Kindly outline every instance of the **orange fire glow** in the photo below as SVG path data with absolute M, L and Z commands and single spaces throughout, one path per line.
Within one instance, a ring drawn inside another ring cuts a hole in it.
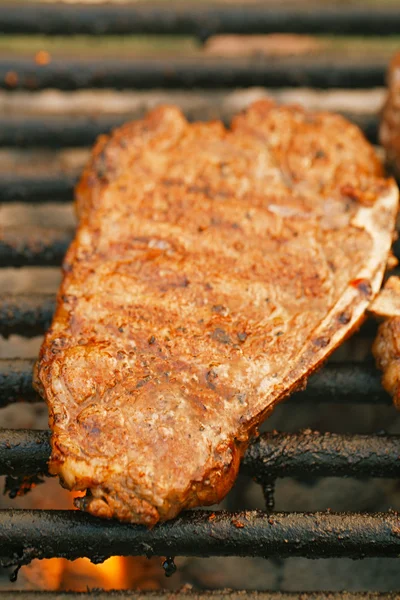
M 105 590 L 118 589 L 128 589 L 130 585 L 130 578 L 128 574 L 127 563 L 132 559 L 114 556 L 102 563 L 97 565 L 92 564 L 89 559 L 83 558 L 72 561 L 61 559 L 35 560 L 29 565 L 22 568 L 21 572 L 29 588 L 53 591 L 63 590 L 85 591 L 89 588 L 101 588 Z
M 140 557 L 126 557 L 114 556 L 99 564 L 93 564 L 88 558 L 81 558 L 74 561 L 58 558 L 42 560 L 35 560 L 28 565 L 21 568 L 20 577 L 24 582 L 24 589 L 54 591 L 87 591 L 88 589 L 99 588 L 106 590 L 131 589 L 154 590 L 162 588 L 162 570 L 159 560 L 150 560 Z M 60 508 L 68 507 L 74 510 L 73 498 L 84 494 L 80 492 L 71 494 L 59 488 L 59 501 Z

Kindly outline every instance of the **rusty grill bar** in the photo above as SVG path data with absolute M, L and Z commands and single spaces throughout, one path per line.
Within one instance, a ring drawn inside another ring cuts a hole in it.
M 214 512 L 200 510 L 189 512 L 150 531 L 140 527 L 96 519 L 76 511 L 0 510 L 0 566 L 24 564 L 35 558 L 89 556 L 95 563 L 113 555 L 309 557 L 396 557 L 400 555 L 400 516 L 396 513 L 272 513 L 268 511 Z M 0 32 L 7 34 L 62 34 L 113 35 L 140 33 L 193 35 L 202 41 L 217 33 L 255 33 L 282 32 L 335 34 L 392 35 L 400 31 L 400 11 L 393 5 L 367 9 L 362 3 L 296 6 L 249 4 L 244 6 L 162 5 L 49 5 L 31 4 L 22 6 L 0 5 Z M 0 60 L 0 89 L 24 90 L 105 88 L 166 89 L 197 88 L 215 90 L 258 85 L 270 87 L 294 86 L 365 88 L 383 85 L 387 59 L 378 57 L 368 62 L 349 56 L 323 56 L 292 59 L 227 59 L 54 60 L 43 66 L 26 59 Z M 344 435 L 306 431 L 297 433 L 264 433 L 248 448 L 240 471 L 265 487 L 278 477 L 400 477 L 400 435 Z M 0 146 L 7 148 L 40 148 L 86 147 L 99 135 L 126 121 L 127 115 L 92 118 L 86 117 L 32 117 L 0 119 Z M 289 402 L 391 403 L 380 384 L 380 376 L 369 363 L 330 364 L 311 378 L 306 390 L 295 394 Z M 23 227 L 3 229 L 0 236 L 0 263 L 1 267 L 59 266 L 73 233 L 65 228 Z M 4 430 L 0 430 L 0 474 L 17 479 L 48 474 L 47 463 L 50 453 L 49 431 Z M 8 174 L 0 179 L 0 201 L 7 203 L 71 202 L 76 173 L 59 171 L 35 175 Z M 0 295 L 0 336 L 19 335 L 30 337 L 44 334 L 54 311 L 54 297 L 46 294 L 22 295 Z M 33 359 L 0 360 L 0 408 L 19 401 L 35 402 L 39 400 L 32 387 Z M 217 110 L 219 99 L 186 112 L 189 119 L 217 117 L 228 123 L 232 109 Z M 371 142 L 377 143 L 378 115 L 345 114 L 359 125 Z M 240 600 L 236 592 L 195 593 L 182 592 L 172 596 L 189 600 Z M 254 600 L 294 600 L 299 594 L 252 593 Z M 164 594 L 113 593 L 113 597 L 164 600 Z M 347 594 L 348 600 L 394 599 L 390 594 L 365 594 Z M 40 594 L 12 592 L 13 597 L 32 600 Z M 328 599 L 326 593 L 304 595 L 310 600 Z M 58 600 L 83 595 L 57 593 Z M 343 594 L 329 594 L 329 600 L 343 600 Z M 144 111 L 139 107 L 130 118 L 140 117 Z M 0 598 L 8 599 L 10 592 L 0 592 Z M 368 328 L 361 333 L 370 335 L 373 327 Z M 52 600 L 54 593 L 42 594 Z

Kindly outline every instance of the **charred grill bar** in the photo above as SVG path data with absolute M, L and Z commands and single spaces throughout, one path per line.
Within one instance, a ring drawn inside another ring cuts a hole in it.
M 25 177 L 10 175 L 2 176 L 0 182 L 0 202 L 25 202 L 27 203 L 71 201 L 74 186 L 76 182 L 76 176 L 66 174 L 58 173 L 53 175 L 42 177 L 29 176 Z M 1 255 L 2 249 L 0 252 L 0 265 L 6 265 L 5 260 Z M 5 244 L 4 252 L 10 252 L 7 248 L 9 244 Z M 1 249 L 3 242 L 0 242 Z
M 149 531 L 143 528 L 95 519 L 86 514 L 70 511 L 1 510 L 0 515 L 0 565 L 20 565 L 38 557 L 89 557 L 98 562 L 111 555 L 271 556 L 337 557 L 400 556 L 400 517 L 395 513 L 272 513 L 268 511 L 217 512 L 195 511 Z M 221 108 L 222 88 L 261 85 L 270 87 L 291 86 L 366 88 L 384 84 L 385 58 L 366 61 L 345 56 L 227 60 L 222 59 L 53 61 L 41 66 L 30 60 L 0 60 L 0 88 L 37 91 L 49 88 L 68 90 L 111 87 L 119 89 L 198 88 L 213 90 L 214 100 L 184 109 L 189 118 L 206 119 L 217 116 L 229 122 L 233 108 Z M 278 32 L 380 35 L 399 34 L 400 13 L 395 6 L 372 8 L 360 3 L 292 6 L 253 4 L 227 6 L 175 5 L 154 6 L 150 4 L 81 6 L 77 5 L 0 5 L 0 32 L 7 34 L 60 34 L 117 35 L 133 33 L 194 35 L 202 41 L 217 33 L 259 33 Z M 247 451 L 241 471 L 265 486 L 278 477 L 325 476 L 350 477 L 400 477 L 400 435 L 342 435 L 303 432 L 262 434 Z M 113 116 L 95 118 L 63 117 L 0 119 L 0 146 L 55 148 L 90 145 L 97 135 L 119 125 L 127 117 Z M 311 378 L 306 390 L 295 395 L 293 402 L 391 403 L 380 384 L 380 375 L 368 364 L 330 364 Z M 2 267 L 58 266 L 73 233 L 67 229 L 23 227 L 3 230 L 0 235 L 0 263 Z M 48 431 L 0 430 L 0 473 L 17 479 L 46 473 L 50 449 Z M 59 171 L 36 175 L 9 174 L 0 180 L 0 200 L 6 203 L 20 201 L 28 203 L 71 201 L 76 173 Z M 0 334 L 6 337 L 15 334 L 31 337 L 42 334 L 49 325 L 54 308 L 54 297 L 43 294 L 29 296 L 7 295 L 0 296 Z M 22 359 L 0 360 L 0 408 L 21 400 L 32 402 L 39 400 L 32 387 L 32 360 Z M 378 117 L 374 115 L 346 114 L 360 126 L 373 144 L 377 141 Z M 176 593 L 177 600 L 239 600 L 237 593 Z M 298 594 L 250 593 L 255 600 L 294 600 Z M 115 597 L 165 600 L 164 594 L 117 593 Z M 347 594 L 348 600 L 376 599 L 376 595 L 368 594 Z M 327 599 L 326 593 L 303 595 L 310 600 Z M 23 593 L 20 600 L 33 600 L 38 594 Z M 138 107 L 130 118 L 142 117 L 144 108 Z M 344 594 L 329 594 L 329 600 L 343 600 Z M 57 598 L 81 596 L 57 593 Z M 8 600 L 9 592 L 1 592 L 0 598 Z M 378 596 L 392 600 L 391 594 Z
M 54 60 L 46 65 L 38 65 L 28 59 L 0 60 L 0 89 L 19 89 L 33 91 L 56 87 L 66 91 L 88 88 L 104 89 L 113 88 L 121 90 L 132 88 L 141 89 L 164 88 L 168 89 L 191 88 L 213 89 L 261 86 L 274 88 L 281 87 L 310 87 L 324 89 L 338 87 L 353 89 L 383 86 L 387 60 L 383 58 L 370 61 L 366 70 L 364 60 L 351 57 L 339 57 L 319 56 L 315 58 L 293 59 L 260 58 L 256 59 L 201 59 L 190 58 L 166 60 L 162 59 L 102 60 Z
M 188 512 L 149 531 L 145 527 L 100 520 L 78 511 L 52 511 L 4 510 L 0 512 L 0 546 L 7 549 L 9 560 L 0 559 L 4 563 L 12 564 L 13 559 L 21 565 L 35 558 L 66 557 L 73 560 L 85 555 L 98 563 L 113 555 L 178 556 L 239 556 L 280 557 L 301 556 L 311 558 L 346 557 L 358 559 L 370 556 L 398 556 L 400 552 L 400 517 L 395 513 L 350 514 L 325 512 L 313 513 L 274 513 L 269 515 L 262 511 L 245 511 L 236 513 L 201 511 Z
M 10 404 L 22 400 L 36 402 L 38 398 L 32 387 L 32 378 L 33 360 L 25 359 L 4 359 L 0 361 L 0 407 L 2 408 Z
M 306 431 L 294 434 L 280 433 L 263 433 L 248 449 L 243 460 L 241 470 L 261 483 L 279 477 L 322 476 L 349 477 L 379 477 L 388 478 L 400 476 L 400 436 L 378 435 L 347 435 Z M 47 465 L 50 455 L 50 433 L 47 431 L 0 429 L 0 475 L 27 476 L 38 474 L 48 475 Z
M 69 245 L 73 238 L 73 231 L 66 229 L 34 227 L 30 227 L 24 236 L 20 228 L 9 228 L 3 232 L 2 238 L 0 242 L 0 256 L 2 261 L 10 267 L 31 266 L 59 266 Z
M 48 431 L 26 430 L 10 430 L 2 429 L 0 432 L 0 475 L 25 476 L 38 473 L 47 474 L 47 463 L 50 453 L 50 434 Z
M 26 337 L 30 337 L 43 334 L 49 326 L 51 321 L 55 306 L 55 300 L 54 296 L 47 294 L 19 295 L 18 296 L 5 294 L 0 297 L 0 334 L 5 337 L 14 334 L 22 335 Z M 1 370 L 1 372 L 6 374 L 6 371 Z
M 73 119 L 65 117 L 49 117 L 45 118 L 35 117 L 21 119 L 11 118 L 5 119 L 0 118 L 0 146 L 26 148 L 31 146 L 36 148 L 85 147 L 91 145 L 100 134 L 107 133 L 114 128 L 123 124 L 126 120 L 126 115 L 122 116 L 106 116 L 95 118 L 74 116 Z M 232 115 L 232 111 L 218 109 L 218 100 L 207 104 L 203 107 L 191 110 L 183 106 L 186 115 L 189 120 L 214 118 L 216 114 L 227 125 Z M 344 113 L 344 116 L 359 126 L 371 143 L 377 143 L 378 135 L 378 119 L 376 115 L 362 115 L 355 113 Z M 138 109 L 130 113 L 130 118 L 134 119 L 143 117 L 146 110 Z
M 153 6 L 147 3 L 138 3 L 133 6 L 123 6 L 99 5 L 91 7 L 82 6 L 44 6 L 38 3 L 31 3 L 22 10 L 11 3 L 0 7 L 0 32 L 4 34 L 28 34 L 63 35 L 68 34 L 103 35 L 140 34 L 175 35 L 183 34 L 201 37 L 224 33 L 251 34 L 273 33 L 277 31 L 288 33 L 388 35 L 398 35 L 400 27 L 400 14 L 394 5 L 380 6 L 369 6 L 367 11 L 364 4 L 360 1 L 345 4 L 338 2 L 327 5 L 316 2 L 310 2 L 302 6 L 291 2 L 286 6 L 278 2 L 265 4 L 253 2 L 240 5 L 225 6 L 211 3 L 205 6 L 189 3 L 171 3 Z

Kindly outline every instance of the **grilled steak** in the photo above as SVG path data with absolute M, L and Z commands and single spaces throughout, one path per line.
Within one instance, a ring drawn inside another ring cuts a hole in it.
M 280 107 L 262 100 L 234 119 L 229 131 L 219 122 L 189 124 L 177 108 L 166 106 L 153 111 L 144 119 L 124 126 L 99 140 L 75 193 L 80 224 L 64 263 L 64 277 L 53 322 L 42 346 L 36 372 L 36 385 L 48 403 L 52 432 L 51 469 L 69 489 L 90 491 L 78 506 L 95 515 L 149 525 L 174 517 L 184 508 L 215 503 L 223 498 L 234 482 L 242 454 L 258 426 L 278 402 L 300 386 L 358 324 L 379 289 L 391 245 L 398 199 L 396 184 L 383 178 L 380 164 L 359 130 L 338 115 L 308 113 L 296 107 Z
M 396 53 L 390 63 L 387 76 L 388 84 L 388 91 L 386 101 L 383 110 L 379 134 L 381 143 L 385 149 L 387 161 L 397 175 L 400 175 L 400 53 Z

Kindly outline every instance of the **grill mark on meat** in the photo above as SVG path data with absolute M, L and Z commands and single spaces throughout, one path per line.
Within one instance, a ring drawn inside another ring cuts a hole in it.
M 164 107 L 151 112 L 145 120 L 127 125 L 100 139 L 76 192 L 80 227 L 68 253 L 54 321 L 42 347 L 35 375 L 36 386 L 48 402 L 52 432 L 51 472 L 60 476 L 67 488 L 91 490 L 78 506 L 98 516 L 154 526 L 155 522 L 172 518 L 182 509 L 221 501 L 234 482 L 242 454 L 260 422 L 330 354 L 361 319 L 371 297 L 378 291 L 389 251 L 397 207 L 397 193 L 392 182 L 380 179 L 381 167 L 361 133 L 342 118 L 326 114 L 311 116 L 297 108 L 277 107 L 271 102 L 260 102 L 235 118 L 230 131 L 218 123 L 188 124 L 177 108 Z M 373 200 L 368 206 L 360 196 L 352 200 L 344 198 L 340 189 L 347 184 L 368 193 Z M 99 153 L 108 173 L 96 175 L 96 161 Z M 370 291 L 351 285 L 356 280 L 369 281 Z M 287 168 L 293 183 L 283 182 L 281 172 Z

